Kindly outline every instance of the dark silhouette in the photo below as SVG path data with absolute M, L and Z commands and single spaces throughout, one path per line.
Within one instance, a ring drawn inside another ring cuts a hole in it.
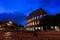
M 58 15 L 55 15 L 55 21 L 58 26 L 60 23 L 60 14 L 56 14 Z
M 51 27 L 51 26 L 55 27 L 53 26 L 59 26 L 60 24 L 60 14 L 56 14 L 58 15 L 52 16 L 53 15 L 44 16 L 42 20 L 41 19 L 41 24 L 38 26 L 43 26 L 44 31 L 47 30 L 52 30 Z M 54 31 L 54 28 L 53 29 Z

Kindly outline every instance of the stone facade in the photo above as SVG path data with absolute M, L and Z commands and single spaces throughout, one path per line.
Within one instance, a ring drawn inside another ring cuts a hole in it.
M 38 26 L 38 29 L 40 29 L 38 25 L 41 24 L 41 21 L 43 17 L 47 15 L 45 11 L 41 8 L 37 10 L 36 10 L 30 14 L 27 18 L 26 23 L 26 28 L 27 30 L 30 29 L 32 30 L 37 29 Z

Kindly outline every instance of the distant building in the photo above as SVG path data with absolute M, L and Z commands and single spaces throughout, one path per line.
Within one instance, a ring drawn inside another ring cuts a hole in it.
M 0 30 L 5 30 L 4 26 L 5 26 L 3 22 L 0 21 Z
M 19 29 L 17 30 L 24 31 L 25 30 L 24 26 L 20 24 L 17 28 Z
M 40 27 L 37 25 L 41 24 L 41 21 L 44 16 L 46 16 L 46 12 L 41 8 L 37 10 L 36 10 L 30 14 L 27 18 L 26 23 L 26 30 L 32 31 L 36 30 L 40 29 L 38 30 L 43 30 L 43 27 Z
M 7 21 L 3 22 L 0 22 L 0 30 L 7 31 L 24 31 L 25 29 L 23 25 L 17 25 L 15 22 L 11 21 Z

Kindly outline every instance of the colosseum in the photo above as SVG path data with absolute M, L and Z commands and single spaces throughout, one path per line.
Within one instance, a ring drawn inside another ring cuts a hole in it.
M 41 21 L 43 17 L 47 15 L 45 11 L 41 8 L 39 9 L 34 11 L 30 14 L 29 15 L 27 18 L 26 23 L 26 30 L 34 31 L 37 30 L 43 30 L 43 27 L 42 26 L 40 27 L 37 25 L 41 24 Z

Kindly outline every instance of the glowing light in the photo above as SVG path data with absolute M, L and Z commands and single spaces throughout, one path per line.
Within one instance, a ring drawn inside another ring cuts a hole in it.
M 58 31 L 60 31 L 58 26 L 55 26 L 55 30 Z
M 26 28 L 26 30 L 31 31 L 35 31 L 34 28 Z
M 7 23 L 8 26 L 12 25 L 8 23 Z
M 6 23 L 8 26 L 12 26 L 13 24 L 13 22 L 9 21 L 10 22 Z
M 27 23 L 31 21 L 31 20 L 30 18 L 27 22 Z
M 33 24 L 34 26 L 34 21 Z
M 50 27 L 53 28 L 53 26 Z
M 39 28 L 35 27 L 36 30 Z
M 35 25 L 37 25 L 36 21 L 35 20 Z
M 13 24 L 11 23 L 13 22 L 9 21 L 10 24 Z
M 39 30 L 42 28 L 38 27 Z

